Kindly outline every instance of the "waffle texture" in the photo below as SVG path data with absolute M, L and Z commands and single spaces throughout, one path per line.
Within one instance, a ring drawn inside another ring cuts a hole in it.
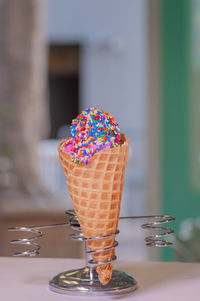
M 106 149 L 99 152 L 92 157 L 88 165 L 81 163 L 77 164 L 73 162 L 71 155 L 61 148 L 62 140 L 58 145 L 58 149 L 60 161 L 67 179 L 68 190 L 74 206 L 81 228 L 83 235 L 87 238 L 107 235 L 115 233 L 117 231 L 122 194 L 126 164 L 127 164 L 129 145 L 129 140 L 122 135 L 122 144 L 116 148 Z M 97 240 L 88 241 L 87 244 L 90 250 L 98 250 L 113 246 L 116 237 L 110 237 Z M 112 276 L 112 265 L 109 263 L 102 265 L 98 265 L 96 270 L 100 281 L 103 285 L 107 284 L 110 280 Z M 115 249 L 97 253 L 92 255 L 94 261 L 99 262 L 111 260 L 115 252 Z

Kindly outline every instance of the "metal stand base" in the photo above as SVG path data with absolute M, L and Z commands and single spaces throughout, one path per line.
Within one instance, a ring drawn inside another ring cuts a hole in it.
M 49 283 L 49 289 L 54 292 L 62 294 L 65 294 L 77 296 L 95 296 L 99 295 L 103 296 L 110 295 L 118 295 L 125 294 L 129 293 L 133 291 L 137 288 L 137 284 L 136 280 L 127 274 L 123 272 L 117 270 L 113 270 L 112 279 L 108 284 L 104 286 L 100 284 L 97 273 L 96 273 L 95 269 L 86 267 L 81 269 L 67 271 L 59 274 L 54 277 Z

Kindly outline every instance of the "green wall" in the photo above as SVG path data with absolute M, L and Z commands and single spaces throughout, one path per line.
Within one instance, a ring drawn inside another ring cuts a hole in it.
M 200 193 L 194 189 L 191 183 L 191 158 L 193 146 L 191 144 L 191 106 L 192 102 L 191 95 L 191 81 L 192 77 L 191 64 L 191 5 L 193 1 L 185 0 L 161 0 L 161 15 L 161 38 L 160 36 L 161 44 L 161 95 L 162 108 L 161 117 L 161 152 L 162 160 L 161 164 L 162 184 L 162 195 L 163 213 L 175 216 L 176 221 L 173 225 L 175 231 L 178 231 L 180 222 L 186 218 L 188 218 L 200 216 Z M 164 260 L 173 260 L 174 258 L 172 249 L 168 248 L 163 251 Z

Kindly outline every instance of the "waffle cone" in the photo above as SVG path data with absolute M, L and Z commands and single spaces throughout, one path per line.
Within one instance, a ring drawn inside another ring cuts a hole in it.
M 129 142 L 122 134 L 122 144 L 116 148 L 106 149 L 99 152 L 92 157 L 88 165 L 81 163 L 77 164 L 73 162 L 71 155 L 61 148 L 62 141 L 59 143 L 58 148 L 60 161 L 67 179 L 68 190 L 74 206 L 83 235 L 87 238 L 107 235 L 115 233 L 117 231 L 122 194 L 124 179 L 125 169 L 128 157 Z M 97 240 L 88 241 L 87 244 L 90 250 L 98 250 L 113 246 L 116 237 L 110 237 Z M 96 268 L 100 282 L 104 285 L 109 282 L 112 276 L 112 266 L 109 262 L 108 264 L 98 265 Z M 110 261 L 115 252 L 115 249 L 110 250 L 98 253 L 92 255 L 94 261 L 97 262 Z

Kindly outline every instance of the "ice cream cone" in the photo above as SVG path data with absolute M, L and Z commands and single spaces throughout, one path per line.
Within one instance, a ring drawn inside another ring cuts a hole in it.
M 111 148 L 103 150 L 95 154 L 90 160 L 88 165 L 80 162 L 79 164 L 73 163 L 71 154 L 66 152 L 61 146 L 63 140 L 59 143 L 58 148 L 60 161 L 67 179 L 68 190 L 72 200 L 81 228 L 83 234 L 86 238 L 109 235 L 117 232 L 120 208 L 124 179 L 125 169 L 128 157 L 129 141 L 122 134 L 122 144 L 115 148 Z M 103 238 L 105 239 L 88 241 L 87 244 L 90 250 L 98 250 L 113 246 L 116 237 Z M 98 265 L 97 271 L 100 282 L 104 285 L 109 282 L 112 276 L 112 265 L 110 263 L 102 265 Z M 115 252 L 114 249 L 97 253 L 92 255 L 94 261 L 97 262 L 107 261 L 111 260 Z

